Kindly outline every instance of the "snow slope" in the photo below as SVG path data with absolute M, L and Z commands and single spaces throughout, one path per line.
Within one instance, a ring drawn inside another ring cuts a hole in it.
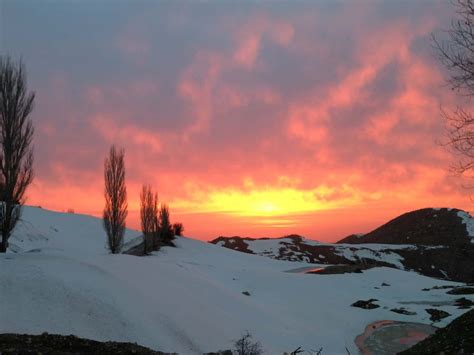
M 346 346 L 354 354 L 358 353 L 353 339 L 371 322 L 384 319 L 414 321 L 430 323 L 428 314 L 424 310 L 428 304 L 436 304 L 453 315 L 443 321 L 442 326 L 464 311 L 448 304 L 458 297 L 445 294 L 446 290 L 421 291 L 436 285 L 455 285 L 407 272 L 386 268 L 371 269 L 361 274 L 315 275 L 284 272 L 310 264 L 283 261 L 237 252 L 211 244 L 185 238 L 177 239 L 177 248 L 165 248 L 149 257 L 107 254 L 104 249 L 105 236 L 100 221 L 91 217 L 61 214 L 26 207 L 22 222 L 11 241 L 18 252 L 0 256 L 0 332 L 73 334 L 92 339 L 130 341 L 159 350 L 193 354 L 227 348 L 247 330 L 262 344 L 267 354 L 280 354 L 301 346 L 308 349 L 324 347 L 324 354 L 344 354 Z M 354 301 L 376 297 L 381 308 L 369 310 L 349 307 Z M 418 313 L 415 317 L 391 313 L 388 309 L 402 306 Z M 135 231 L 126 231 L 130 240 L 140 234 Z M 384 281 L 392 286 L 380 287 Z M 243 295 L 242 291 L 248 291 L 250 296 Z
M 27 251 L 35 249 L 42 249 L 40 250 L 53 249 L 65 253 L 82 253 L 86 252 L 101 253 L 107 253 L 105 236 L 102 225 L 102 220 L 91 216 L 76 214 L 55 212 L 40 208 L 26 206 L 23 210 L 21 218 L 13 232 L 9 240 L 9 252 L 16 252 Z M 124 239 L 125 243 L 131 241 L 142 233 L 127 228 Z

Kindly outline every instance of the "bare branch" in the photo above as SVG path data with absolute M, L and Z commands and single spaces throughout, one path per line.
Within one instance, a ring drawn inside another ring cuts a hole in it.
M 158 203 L 158 195 L 152 191 L 151 187 L 147 185 L 143 185 L 140 197 L 140 208 L 141 224 L 143 235 L 144 253 L 148 254 L 151 249 L 158 250 L 159 246 L 159 240 Z
M 123 237 L 125 230 L 125 223 L 128 212 L 127 209 L 127 196 L 125 180 L 124 149 L 117 151 L 114 145 L 110 149 L 109 157 L 105 159 L 104 165 L 105 195 L 106 205 L 103 212 L 103 222 L 108 238 L 108 246 L 112 254 L 120 253 L 123 243 Z
M 32 122 L 29 116 L 33 109 L 35 96 L 34 92 L 28 91 L 25 71 L 21 60 L 16 64 L 8 57 L 0 57 L 0 189 L 0 227 L 2 234 L 2 242 L 0 246 L 0 252 L 6 252 L 10 235 L 21 215 L 21 208 L 25 201 L 25 193 L 34 178 L 33 168 L 33 155 L 32 142 L 34 131 Z

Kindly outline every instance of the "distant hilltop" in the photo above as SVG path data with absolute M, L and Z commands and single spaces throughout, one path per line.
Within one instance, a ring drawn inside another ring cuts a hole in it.
M 431 245 L 462 246 L 474 242 L 474 222 L 468 212 L 452 208 L 426 208 L 406 213 L 393 219 L 387 223 L 366 234 L 358 235 L 353 234 L 342 239 L 336 243 L 363 244 L 369 243 L 392 244 L 408 244 Z
M 209 242 L 232 250 L 269 257 L 280 260 L 297 261 L 323 265 L 347 265 L 368 267 L 379 266 L 386 266 L 406 270 L 412 270 L 428 276 L 451 280 L 467 282 L 474 282 L 474 219 L 466 212 L 458 209 L 448 208 L 426 208 L 406 213 L 366 234 L 354 234 L 344 238 L 336 243 L 322 243 L 296 235 L 290 235 L 280 238 L 242 238 L 237 236 L 231 237 L 219 237 Z

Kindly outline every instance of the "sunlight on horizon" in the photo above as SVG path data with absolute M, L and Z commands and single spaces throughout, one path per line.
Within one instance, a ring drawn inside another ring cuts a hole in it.
M 343 206 L 350 206 L 356 204 L 358 200 L 355 195 L 349 195 L 343 199 L 331 200 L 334 190 L 323 186 L 310 190 L 300 190 L 293 188 L 283 188 L 267 187 L 259 190 L 255 189 L 248 191 L 243 191 L 236 189 L 232 189 L 211 191 L 207 194 L 200 193 L 199 196 L 192 196 L 191 199 L 174 201 L 173 206 L 180 212 L 219 213 L 242 217 L 272 217 L 314 212 L 329 209 L 334 209 Z

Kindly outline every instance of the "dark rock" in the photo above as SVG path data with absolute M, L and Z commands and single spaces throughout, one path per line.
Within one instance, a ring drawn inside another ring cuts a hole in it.
M 308 274 L 329 275 L 337 274 L 354 273 L 361 273 L 365 270 L 370 269 L 374 267 L 374 265 L 366 264 L 367 265 L 359 264 L 349 264 L 347 265 L 333 265 L 318 269 L 319 270 L 305 272 Z
M 250 293 L 247 291 L 244 291 L 241 293 L 247 296 L 250 296 Z
M 370 299 L 365 301 L 363 300 L 356 301 L 355 303 L 351 304 L 352 307 L 356 307 L 364 309 L 372 309 L 379 308 L 380 306 L 376 304 L 372 303 L 378 300 L 376 299 Z
M 452 354 L 463 355 L 474 354 L 474 310 L 471 310 L 457 318 L 445 327 L 437 330 L 436 333 L 415 345 L 411 348 L 400 353 L 400 355 L 417 355 Z
M 442 310 L 434 309 L 426 309 L 426 311 L 429 315 L 430 313 L 430 320 L 434 322 L 437 322 L 451 315 L 449 313 Z
M 455 305 L 458 306 L 459 309 L 467 309 L 473 306 L 474 306 L 474 302 L 464 297 L 463 297 L 461 298 L 460 298 L 455 301 Z
M 444 285 L 442 286 L 436 286 L 432 287 L 433 290 L 446 289 L 451 289 L 455 287 L 455 286 L 448 285 Z
M 133 343 L 113 342 L 102 342 L 81 338 L 71 335 L 67 336 L 44 333 L 39 335 L 0 334 L 0 353 L 3 355 L 23 354 L 27 355 L 54 354 L 62 354 L 66 355 L 79 354 L 102 354 L 106 355 L 119 354 L 142 354 L 171 355 L 176 353 L 166 353 L 149 349 Z
M 362 244 L 370 243 L 393 244 L 406 244 L 456 246 L 464 246 L 471 243 L 467 233 L 466 226 L 458 215 L 461 210 L 444 208 L 440 209 L 427 208 L 409 212 L 395 218 L 387 223 L 364 235 L 360 236 L 356 236 L 352 235 L 341 240 L 337 243 Z
M 416 312 L 409 311 L 402 307 L 400 308 L 396 308 L 389 310 L 391 311 L 399 314 L 408 315 L 416 315 Z
M 123 254 L 138 256 L 146 256 L 150 254 L 145 254 L 144 245 L 143 241 L 132 247 L 130 247 L 126 245 L 125 244 L 122 251 L 122 255 Z M 152 251 L 157 251 L 163 247 L 176 247 L 176 245 L 171 241 L 160 241 L 157 246 L 157 249 Z M 152 243 L 151 241 L 146 243 L 148 244 L 147 245 Z M 150 252 L 152 252 L 151 249 Z
M 445 285 L 441 286 L 435 286 L 431 288 L 423 288 L 422 291 L 438 290 L 443 289 L 450 289 L 455 288 L 455 286 Z
M 456 295 L 467 295 L 474 294 L 474 287 L 457 287 L 447 292 L 447 294 Z

